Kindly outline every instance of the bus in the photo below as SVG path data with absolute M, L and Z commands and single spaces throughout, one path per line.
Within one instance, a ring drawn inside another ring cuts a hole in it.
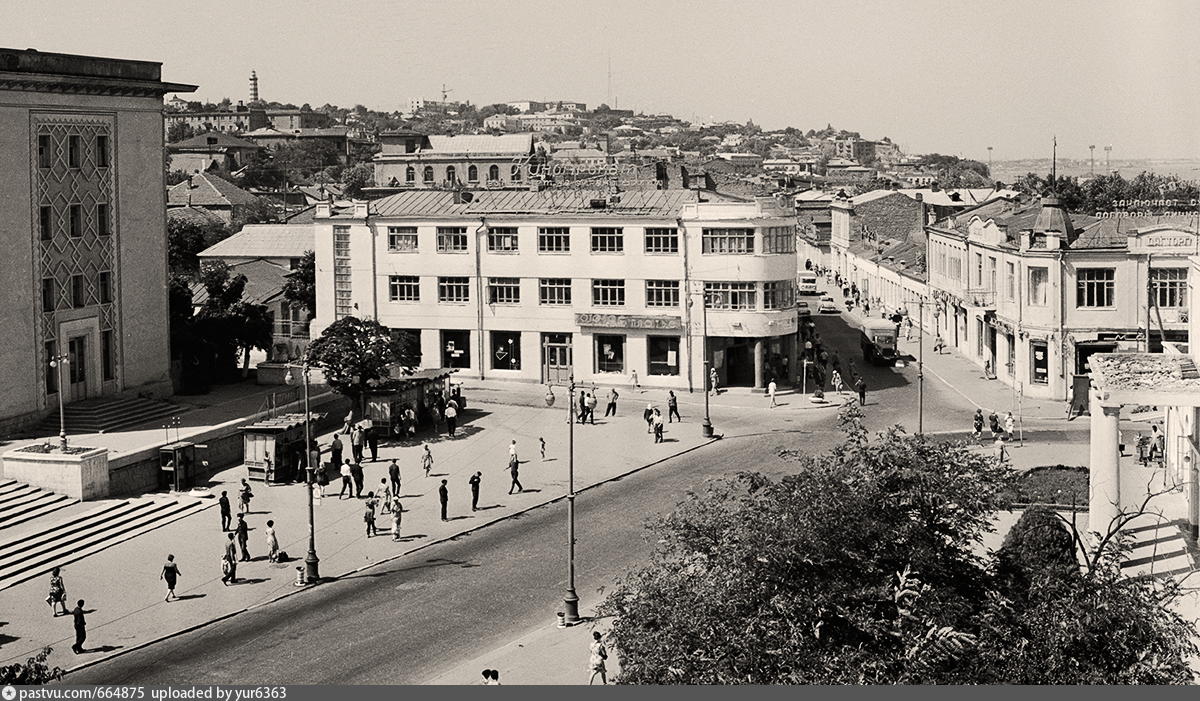
M 802 295 L 818 295 L 817 284 L 817 275 L 810 271 L 801 271 L 798 275 L 798 293 Z
M 865 318 L 859 323 L 860 337 L 860 343 L 865 361 L 877 364 L 891 363 L 895 361 L 897 357 L 896 349 L 897 335 L 896 324 L 887 319 L 873 318 Z

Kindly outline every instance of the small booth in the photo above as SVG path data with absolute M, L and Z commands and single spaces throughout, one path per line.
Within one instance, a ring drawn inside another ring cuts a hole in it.
M 450 376 L 459 370 L 446 368 L 430 368 L 416 371 L 411 375 L 399 377 L 399 386 L 393 389 L 373 391 L 366 396 L 366 421 L 382 434 L 401 436 L 405 435 L 404 416 L 406 409 L 414 409 L 417 425 L 428 425 L 432 416 L 431 407 L 444 407 L 444 398 L 455 397 L 461 410 L 464 406 L 459 388 L 449 381 Z
M 261 421 L 242 428 L 244 439 L 244 463 L 248 469 L 248 479 L 262 481 L 267 484 L 292 482 L 303 477 L 303 471 L 306 465 L 305 426 L 305 413 L 292 413 Z M 313 422 L 320 420 L 325 414 L 314 413 L 309 416 Z
M 188 490 L 195 486 L 196 445 L 189 442 L 177 442 L 160 447 L 160 472 L 159 487 L 169 489 L 176 492 L 180 492 Z

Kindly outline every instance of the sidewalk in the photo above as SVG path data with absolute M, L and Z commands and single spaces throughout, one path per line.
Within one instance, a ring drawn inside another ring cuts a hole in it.
M 255 560 L 239 564 L 237 586 L 223 586 L 219 561 L 226 541 L 213 498 L 204 501 L 209 508 L 64 567 L 68 603 L 83 598 L 88 616 L 87 652 L 79 656 L 72 654 L 73 630 L 70 617 L 53 617 L 45 604 L 48 575 L 0 591 L 4 614 L 0 627 L 0 663 L 23 661 L 45 645 L 55 648 L 47 664 L 75 669 L 297 592 L 293 584 L 307 550 L 307 504 L 304 485 L 269 486 L 253 482 L 249 551 Z M 365 538 L 362 500 L 337 498 L 340 483 L 331 484 L 315 510 L 317 551 L 323 577 L 343 576 L 564 497 L 567 491 L 567 455 L 566 394 L 558 391 L 554 409 L 545 408 L 545 388 L 531 385 L 506 391 L 521 398 L 517 406 L 487 404 L 463 389 L 469 403 L 455 439 L 426 432 L 419 437 L 429 441 L 435 464 L 428 479 L 420 468 L 421 443 L 400 445 L 380 444 L 379 461 L 365 463 L 364 491 L 377 490 L 393 457 L 402 465 L 403 540 L 392 542 L 389 515 L 378 516 L 379 537 Z M 596 417 L 596 425 L 574 426 L 576 490 L 612 479 L 706 444 L 694 415 L 684 424 L 668 425 L 664 443 L 655 444 L 646 431 L 637 399 L 620 403 L 617 418 Z M 179 601 L 164 602 L 165 585 L 157 580 L 167 553 L 174 554 L 180 569 Z M 274 519 L 281 546 L 293 560 L 286 564 L 267 563 L 263 532 L 267 519 Z M 228 490 L 236 508 L 236 490 L 246 468 L 238 466 L 212 476 L 209 486 L 214 497 Z M 509 496 L 508 445 L 517 439 L 524 492 Z M 254 396 L 219 404 L 210 415 L 203 408 L 187 415 L 198 431 L 205 416 L 216 419 L 237 404 L 259 408 Z M 467 479 L 477 471 L 483 472 L 479 512 L 471 513 Z M 450 522 L 440 521 L 437 487 L 443 477 L 448 480 Z M 113 434 L 102 437 L 117 446 L 146 438 Z M 546 439 L 546 460 L 542 462 L 538 438 Z M 325 447 L 333 434 L 318 437 Z M 603 451 L 605 460 L 587 459 Z

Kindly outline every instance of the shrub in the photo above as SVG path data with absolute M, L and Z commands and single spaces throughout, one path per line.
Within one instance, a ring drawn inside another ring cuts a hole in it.
M 1041 576 L 1063 579 L 1079 572 L 1074 540 L 1069 529 L 1051 508 L 1041 505 L 1035 505 L 1028 509 L 1009 531 L 996 555 L 996 572 L 1002 588 L 1011 596 L 1020 596 L 1027 592 L 1034 578 Z

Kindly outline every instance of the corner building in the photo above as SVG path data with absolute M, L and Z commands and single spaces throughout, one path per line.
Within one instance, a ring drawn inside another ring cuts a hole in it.
M 571 190 L 476 192 L 411 191 L 345 209 L 319 204 L 315 221 L 318 309 L 314 335 L 344 316 L 373 317 L 389 328 L 412 332 L 421 339 L 422 367 L 458 368 L 480 378 L 543 382 L 574 377 L 578 383 L 629 384 L 635 371 L 641 385 L 687 391 L 707 388 L 706 362 L 717 369 L 721 385 L 762 387 L 774 377 L 791 379 L 796 366 L 795 217 L 789 203 L 767 198 L 744 202 L 698 200 L 696 191 L 650 190 L 612 194 Z
M 196 86 L 162 83 L 160 63 L 0 49 L 0 221 L 5 261 L 0 271 L 4 302 L 0 307 L 0 431 L 19 430 L 57 409 L 60 391 L 64 402 L 131 392 L 171 395 L 163 153 L 163 95 L 168 92 L 193 92 Z M 57 369 L 48 365 L 55 355 L 68 355 L 60 388 Z

